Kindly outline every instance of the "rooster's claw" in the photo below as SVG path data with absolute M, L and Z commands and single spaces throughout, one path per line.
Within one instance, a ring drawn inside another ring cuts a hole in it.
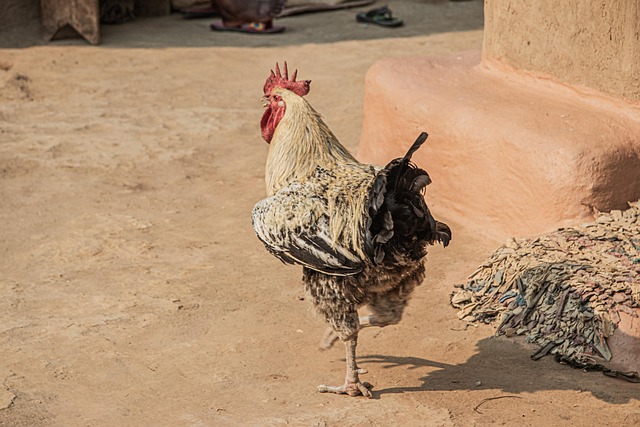
M 361 395 L 371 399 L 372 395 L 371 390 L 373 386 L 370 383 L 357 381 L 358 382 L 346 383 L 341 386 L 332 386 L 322 385 L 318 386 L 318 391 L 323 393 L 327 392 L 339 394 L 347 394 L 350 396 L 359 396 Z

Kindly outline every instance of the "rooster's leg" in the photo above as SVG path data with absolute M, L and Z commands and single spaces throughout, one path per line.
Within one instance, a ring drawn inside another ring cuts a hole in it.
M 421 274 L 423 270 L 419 269 L 414 277 L 410 277 L 388 292 L 380 294 L 374 294 L 368 306 L 372 313 L 371 315 L 359 317 L 359 330 L 363 328 L 372 326 L 383 327 L 396 324 L 400 322 L 405 307 L 413 290 L 420 282 L 422 278 Z M 333 328 L 328 328 L 323 337 L 320 344 L 321 349 L 326 350 L 332 347 L 339 337 L 336 333 Z
M 338 336 L 332 327 L 328 327 L 325 332 L 321 340 L 320 345 L 321 350 L 327 350 L 333 347 L 335 343 L 339 338 Z M 359 316 L 359 330 L 365 327 L 374 326 L 372 319 L 373 316 L 369 315 L 370 316 Z
M 373 397 L 370 390 L 372 386 L 366 382 L 360 382 L 358 374 L 367 372 L 357 367 L 356 358 L 357 335 L 353 338 L 345 341 L 347 371 L 346 373 L 345 384 L 341 386 L 331 386 L 321 385 L 317 387 L 320 392 L 329 392 L 339 394 L 347 394 L 351 396 L 355 396 L 362 395 L 368 397 Z

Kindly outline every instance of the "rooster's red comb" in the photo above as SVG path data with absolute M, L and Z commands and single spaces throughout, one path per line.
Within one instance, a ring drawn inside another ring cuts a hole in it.
M 285 60 L 284 65 L 284 77 L 281 72 L 278 63 L 276 63 L 275 73 L 272 69 L 270 76 L 267 79 L 264 86 L 264 91 L 265 95 L 269 95 L 272 90 L 276 87 L 287 89 L 301 96 L 303 96 L 309 93 L 311 80 L 306 80 L 296 81 L 297 69 L 293 72 L 291 79 L 289 80 L 287 64 Z

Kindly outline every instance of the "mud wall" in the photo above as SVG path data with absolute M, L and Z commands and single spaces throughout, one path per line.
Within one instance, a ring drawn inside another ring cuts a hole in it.
M 563 1 L 541 0 L 526 2 L 519 0 L 485 0 L 485 27 L 483 51 L 483 62 L 493 61 L 521 69 L 550 75 L 565 83 L 592 88 L 619 97 L 640 102 L 640 3 L 636 0 L 567 0 Z

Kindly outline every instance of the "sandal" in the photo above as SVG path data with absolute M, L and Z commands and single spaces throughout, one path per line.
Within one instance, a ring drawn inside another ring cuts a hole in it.
M 379 8 L 373 9 L 367 12 L 359 13 L 356 16 L 356 21 L 364 23 L 370 23 L 386 27 L 397 27 L 403 25 L 403 20 L 393 17 L 391 10 L 386 6 L 384 6 Z
M 270 34 L 279 33 L 285 30 L 286 27 L 274 26 L 271 20 L 263 22 L 251 22 L 242 24 L 239 26 L 227 26 L 222 22 L 214 22 L 210 24 L 210 29 L 217 31 L 226 31 L 247 33 L 254 34 Z

